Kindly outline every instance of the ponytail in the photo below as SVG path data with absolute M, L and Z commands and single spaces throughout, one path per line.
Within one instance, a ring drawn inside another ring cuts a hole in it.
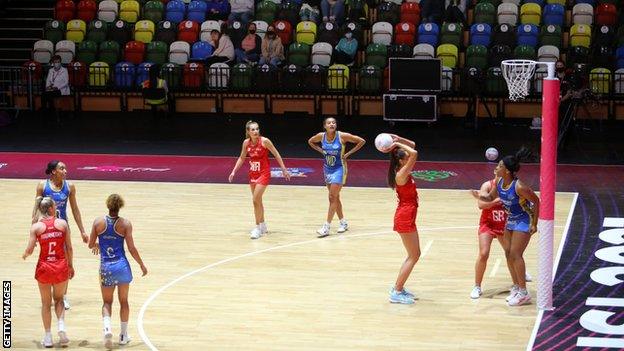
M 502 161 L 505 166 L 512 174 L 515 178 L 515 173 L 517 173 L 520 169 L 521 162 L 525 162 L 529 160 L 533 153 L 527 148 L 523 146 L 513 155 L 509 155 L 504 157 Z
M 50 161 L 47 165 L 45 172 L 46 175 L 51 175 L 52 173 L 57 167 L 60 162 L 59 160 L 52 160 L 54 161 Z
M 54 201 L 52 198 L 48 197 L 38 196 L 35 201 L 36 209 L 35 214 L 35 218 L 37 221 L 43 217 L 44 215 L 48 214 L 50 209 L 54 206 Z
M 396 148 L 390 152 L 390 163 L 388 171 L 388 184 L 392 189 L 396 189 L 396 176 L 397 170 L 400 166 L 399 160 L 405 157 L 406 153 L 403 149 Z

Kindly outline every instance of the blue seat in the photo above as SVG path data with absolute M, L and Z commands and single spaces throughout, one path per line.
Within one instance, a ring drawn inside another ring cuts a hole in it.
M 439 26 L 435 23 L 424 23 L 419 25 L 418 30 L 418 44 L 428 44 L 433 46 L 434 48 L 437 47 L 439 39 L 439 32 L 440 34 Z
M 183 21 L 185 16 L 186 10 L 186 6 L 184 2 L 179 0 L 172 0 L 167 3 L 165 16 L 165 20 L 175 23 L 179 23 Z
M 554 25 L 563 26 L 565 13 L 565 9 L 563 5 L 559 4 L 547 4 L 544 8 L 542 17 L 542 21 L 544 25 Z
M 517 29 L 517 45 L 526 45 L 534 47 L 537 47 L 538 43 L 539 34 L 539 30 L 537 26 L 532 24 L 526 24 L 522 25 L 519 25 Z
M 141 87 L 142 83 L 147 80 L 149 80 L 149 73 L 150 67 L 154 65 L 154 63 L 152 62 L 144 62 L 136 66 L 136 85 L 137 87 Z
M 194 21 L 200 23 L 204 22 L 206 19 L 206 14 L 208 7 L 207 3 L 203 1 L 193 0 L 188 6 L 187 20 Z
M 616 53 L 617 69 L 624 68 L 624 46 L 620 46 L 619 48 L 618 46 Z
M 470 31 L 470 45 L 481 45 L 489 47 L 491 41 L 492 31 L 490 25 L 486 23 L 476 23 L 471 26 Z
M 136 71 L 134 65 L 130 62 L 123 61 L 115 64 L 115 74 L 114 76 L 115 86 L 121 88 L 130 88 L 134 86 L 135 76 Z
M 207 8 L 207 13 L 212 14 L 211 19 L 219 18 L 219 16 L 223 17 L 227 16 L 230 12 L 230 3 L 226 0 L 210 0 L 206 2 Z
M 200 41 L 199 42 L 195 42 L 192 47 L 191 60 L 204 60 L 209 57 L 212 56 L 214 49 L 212 45 L 206 42 Z

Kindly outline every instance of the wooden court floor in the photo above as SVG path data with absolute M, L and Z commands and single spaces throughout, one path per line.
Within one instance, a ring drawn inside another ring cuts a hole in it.
M 75 181 L 79 204 L 85 225 L 89 228 L 95 217 L 106 213 L 104 202 L 109 193 L 117 192 L 127 200 L 122 215 L 132 220 L 136 244 L 149 270 L 147 277 L 140 277 L 140 271 L 129 255 L 135 277 L 130 289 L 130 333 L 133 340 L 125 349 L 146 350 L 151 345 L 162 350 L 524 350 L 530 336 L 537 310 L 535 304 L 511 309 L 504 302 L 509 281 L 502 251 L 494 242 L 484 282 L 484 297 L 474 301 L 469 298 L 477 249 L 476 226 L 479 214 L 475 202 L 466 190 L 420 190 L 420 206 L 417 220 L 423 256 L 406 285 L 420 297 L 414 306 L 388 304 L 388 293 L 405 254 L 399 238 L 391 230 L 396 195 L 388 188 L 344 188 L 342 198 L 350 229 L 345 235 L 335 235 L 335 224 L 330 237 L 316 240 L 314 232 L 323 222 L 327 205 L 326 190 L 321 187 L 299 186 L 271 186 L 264 196 L 270 235 L 254 241 L 248 239 L 253 217 L 248 185 Z M 0 230 L 0 274 L 3 280 L 12 280 L 12 337 L 14 350 L 36 349 L 43 334 L 38 290 L 33 276 L 38 250 L 24 262 L 20 257 L 26 245 L 36 180 L 2 180 L 0 190 L 6 200 Z M 76 276 L 69 284 L 69 295 L 73 308 L 67 312 L 66 321 L 72 349 L 103 349 L 102 344 L 98 271 L 99 258 L 93 255 L 79 239 L 75 222 L 70 218 L 74 247 Z M 555 245 L 558 245 L 573 197 L 570 193 L 557 194 L 556 231 Z M 536 276 L 536 242 L 534 237 L 526 255 L 528 270 Z M 141 319 L 147 343 L 142 342 L 137 319 L 143 305 L 144 314 Z M 115 305 L 113 323 L 115 339 L 119 330 L 118 309 Z M 536 283 L 530 283 L 530 293 L 535 297 Z M 52 333 L 56 336 L 54 317 Z

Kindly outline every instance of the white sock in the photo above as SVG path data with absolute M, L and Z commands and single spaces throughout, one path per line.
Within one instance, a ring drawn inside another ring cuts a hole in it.
M 327 222 L 323 225 L 329 228 L 330 227 L 330 223 L 328 222 Z
M 340 223 L 342 224 L 346 224 L 347 223 L 346 219 L 342 218 L 344 219 L 340 219 Z
M 65 332 L 65 328 L 64 319 L 59 319 L 58 322 L 58 331 L 61 332 Z
M 104 332 L 104 333 L 111 332 L 111 317 L 109 316 L 105 316 L 104 318 L 103 316 Z
M 261 222 L 259 225 L 260 228 L 266 228 L 266 223 L 265 222 Z
M 525 289 L 521 289 L 521 287 L 519 290 L 520 294 L 525 295 L 529 294 L 527 293 L 529 292 Z
M 51 332 L 50 330 L 46 330 L 45 332 L 45 336 L 47 339 L 47 337 L 51 338 L 52 336 Z
M 121 334 L 123 335 L 127 335 L 127 332 L 128 322 L 122 322 L 120 323 L 121 327 Z

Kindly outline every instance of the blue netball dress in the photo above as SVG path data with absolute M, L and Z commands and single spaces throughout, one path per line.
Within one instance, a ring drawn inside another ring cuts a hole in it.
M 531 218 L 533 214 L 532 203 L 519 196 L 516 191 L 517 178 L 513 180 L 507 189 L 503 188 L 503 179 L 501 178 L 497 185 L 497 190 L 502 203 L 508 214 L 507 222 L 505 229 L 512 231 L 516 231 L 528 233 L 530 228 Z
M 343 159 L 344 151 L 344 146 L 340 140 L 340 133 L 337 131 L 334 140 L 330 143 L 326 138 L 326 133 L 323 133 L 323 136 L 321 146 L 324 152 L 325 156 L 323 167 L 326 184 L 345 184 L 347 175 L 347 166 Z
M 132 280 L 132 272 L 128 261 L 125 255 L 124 246 L 125 238 L 117 233 L 114 228 L 116 223 L 119 218 L 113 218 L 106 215 L 106 228 L 104 232 L 98 236 L 99 240 L 100 255 L 101 259 L 100 274 L 101 284 L 104 286 L 113 286 L 121 284 L 129 284 Z
M 63 179 L 63 185 L 59 191 L 52 190 L 49 178 L 45 183 L 42 195 L 44 197 L 49 197 L 53 199 L 56 205 L 56 217 L 67 221 L 67 213 L 66 211 L 68 198 L 70 193 L 70 189 L 67 182 Z

